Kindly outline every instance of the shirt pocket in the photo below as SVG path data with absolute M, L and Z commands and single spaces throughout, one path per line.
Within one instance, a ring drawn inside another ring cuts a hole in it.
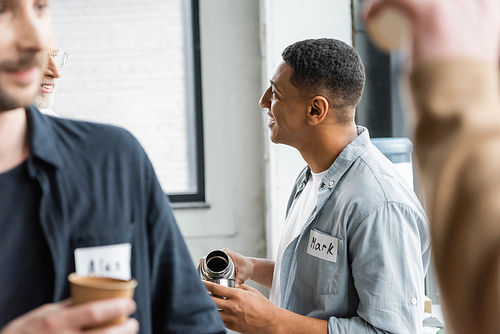
M 129 243 L 134 244 L 136 232 L 136 225 L 133 221 L 128 223 L 115 225 L 74 231 L 71 238 L 71 246 L 73 250 L 77 248 L 91 247 L 102 246 L 125 243 Z
M 73 273 L 75 270 L 75 260 L 74 253 L 76 249 L 83 248 L 114 245 L 121 244 L 130 243 L 132 247 L 130 263 L 130 270 L 133 276 L 134 274 L 134 270 L 135 252 L 134 247 L 136 236 L 136 224 L 133 222 L 128 222 L 126 223 L 103 226 L 99 228 L 87 228 L 74 230 L 70 239 L 71 256 L 68 271 Z
M 307 253 L 307 250 L 309 246 L 309 235 L 302 241 L 306 241 L 306 247 L 299 247 L 301 249 L 297 255 L 297 265 L 298 277 L 301 282 L 309 287 L 316 292 L 317 295 L 339 294 L 340 290 L 344 271 L 348 269 L 345 268 L 345 243 L 343 239 L 338 238 L 338 245 L 336 262 L 328 261 Z M 329 237 L 336 237 L 313 228 L 312 230 Z

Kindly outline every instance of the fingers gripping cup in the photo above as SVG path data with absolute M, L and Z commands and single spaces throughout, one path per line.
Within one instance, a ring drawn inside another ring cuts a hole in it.
M 103 299 L 107 299 L 121 297 L 132 298 L 138 282 L 134 279 L 127 281 L 113 278 L 89 276 L 90 277 L 78 276 L 74 273 L 73 273 L 68 276 L 71 289 L 71 297 L 75 305 Z M 108 326 L 120 324 L 126 321 L 129 317 L 125 315 L 94 327 L 91 327 L 92 329 L 108 327 Z
M 214 250 L 207 254 L 200 265 L 199 269 L 200 275 L 203 280 L 212 282 L 228 287 L 235 287 L 235 271 L 234 264 L 231 258 L 224 252 L 220 250 Z

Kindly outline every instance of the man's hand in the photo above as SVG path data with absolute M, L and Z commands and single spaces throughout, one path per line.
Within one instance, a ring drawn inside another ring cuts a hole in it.
M 82 329 L 92 326 L 98 325 L 114 319 L 123 315 L 129 316 L 135 311 L 136 307 L 135 303 L 132 299 L 124 298 L 111 299 L 99 301 L 73 306 L 69 300 L 59 303 L 43 305 L 10 322 L 0 333 L 1 334 L 49 334 L 53 333 L 62 334 L 69 333 L 73 334 L 80 333 L 105 334 L 134 334 L 138 332 L 139 325 L 136 319 L 131 318 L 122 324 L 105 328 L 88 331 Z
M 242 333 L 276 333 L 274 329 L 279 323 L 278 318 L 276 314 L 279 308 L 273 304 L 264 296 L 260 292 L 253 288 L 243 284 L 238 288 L 230 288 L 209 282 L 204 282 L 208 291 L 215 295 L 220 296 L 225 298 L 212 297 L 219 309 L 221 318 L 229 329 Z
M 220 315 L 225 324 L 230 329 L 245 334 L 259 333 L 262 334 L 328 334 L 328 321 L 321 320 L 299 315 L 290 311 L 280 308 L 271 303 L 268 299 L 255 289 L 244 284 L 237 288 L 230 288 L 209 282 L 205 282 L 208 292 L 224 298 L 212 297 L 220 311 Z
M 271 260 L 243 256 L 226 248 L 222 249 L 233 261 L 235 269 L 235 286 L 238 287 L 249 279 L 250 279 L 270 289 L 272 284 L 274 267 L 274 261 L 269 261 Z M 199 261 L 198 270 L 202 262 L 204 258 Z
M 234 264 L 235 274 L 235 286 L 238 287 L 242 284 L 247 280 L 251 278 L 253 273 L 253 263 L 247 258 L 241 255 L 226 248 L 221 250 L 226 253 L 232 260 Z M 205 258 L 201 258 L 199 262 L 197 268 L 199 272 L 202 263 Z
M 227 253 L 232 259 L 235 265 L 235 286 L 238 287 L 249 279 L 267 288 L 271 289 L 273 279 L 274 267 L 274 262 L 266 259 L 250 257 L 246 257 L 241 255 L 226 248 L 222 250 Z
M 232 260 L 234 264 L 235 268 L 235 286 L 238 287 L 242 284 L 244 284 L 247 280 L 252 278 L 254 267 L 253 262 L 248 258 L 230 250 L 226 248 L 222 249 Z
M 496 0 L 368 0 L 365 4 L 362 16 L 366 22 L 373 19 L 386 8 L 390 7 L 399 9 L 410 21 L 412 31 L 411 52 L 413 66 L 445 59 L 469 59 L 498 64 L 500 52 L 500 2 Z

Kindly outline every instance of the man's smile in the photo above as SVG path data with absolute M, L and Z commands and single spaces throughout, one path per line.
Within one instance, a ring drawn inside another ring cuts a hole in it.
M 46 84 L 42 83 L 41 86 L 40 90 L 45 93 L 48 94 L 52 94 L 54 92 L 55 84 Z

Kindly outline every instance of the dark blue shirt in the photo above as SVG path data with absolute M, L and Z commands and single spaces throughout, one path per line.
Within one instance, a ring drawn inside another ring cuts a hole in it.
M 42 304 L 51 302 L 53 294 L 54 271 L 51 256 L 39 222 L 38 213 L 41 191 L 40 187 L 37 181 L 28 176 L 26 160 L 20 165 L 6 172 L 0 174 L 0 248 L 0 328 L 4 327 L 10 320 L 23 314 Z
M 30 133 L 30 155 L 27 166 L 29 175 L 37 180 L 41 189 L 39 220 L 52 257 L 54 272 L 53 302 L 69 298 L 68 274 L 75 271 L 74 250 L 78 248 L 127 243 L 132 244 L 131 263 L 131 274 L 138 282 L 134 297 L 138 307 L 134 317 L 138 319 L 141 333 L 226 333 L 214 302 L 209 297 L 198 275 L 176 223 L 168 201 L 159 184 L 147 155 L 134 137 L 124 129 L 111 126 L 51 117 L 43 115 L 33 106 L 27 109 Z M 5 251 L 1 243 L 0 252 Z

